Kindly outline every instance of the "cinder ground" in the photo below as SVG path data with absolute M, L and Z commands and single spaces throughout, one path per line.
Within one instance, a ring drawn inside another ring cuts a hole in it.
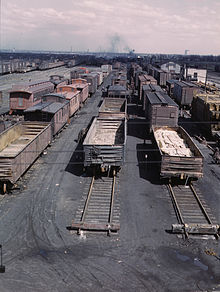
M 18 183 L 20 190 L 15 190 L 10 194 L 1 198 L 0 207 L 0 240 L 3 245 L 3 258 L 6 269 L 6 274 L 0 274 L 0 291 L 52 291 L 178 291 L 213 291 L 220 282 L 220 262 L 215 256 L 210 256 L 205 253 L 206 248 L 213 249 L 219 257 L 220 252 L 218 244 L 215 240 L 190 239 L 186 241 L 168 232 L 172 224 L 177 221 L 165 186 L 161 184 L 158 175 L 157 163 L 152 163 L 154 157 L 151 142 L 145 135 L 144 127 L 140 118 L 128 121 L 128 129 L 126 162 L 119 175 L 120 187 L 119 195 L 121 214 L 120 222 L 121 226 L 119 234 L 108 237 L 103 234 L 92 234 L 84 233 L 82 237 L 70 232 L 65 228 L 70 224 L 81 201 L 82 195 L 89 179 L 83 173 L 80 149 L 75 141 L 80 130 L 88 124 L 93 116 L 97 114 L 100 95 L 100 89 L 72 120 L 70 125 L 57 137 L 51 147 L 47 148 L 46 154 L 39 158 Z M 211 154 L 209 149 L 198 143 L 205 157 L 205 177 L 199 181 L 198 185 L 219 222 L 220 170 L 219 166 L 211 164 Z M 130 106 L 129 111 L 135 113 L 135 106 Z M 143 137 L 147 138 L 144 146 Z M 147 161 L 144 154 L 148 154 Z

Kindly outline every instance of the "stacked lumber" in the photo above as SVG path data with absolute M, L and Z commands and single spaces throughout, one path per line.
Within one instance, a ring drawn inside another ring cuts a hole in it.
M 154 134 L 157 141 L 162 152 L 171 156 L 191 157 L 193 157 L 194 156 L 188 145 L 186 143 L 179 135 L 175 130 L 169 129 L 157 129 Z

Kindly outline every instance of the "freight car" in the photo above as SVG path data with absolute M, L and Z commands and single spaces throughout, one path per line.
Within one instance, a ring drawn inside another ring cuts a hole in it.
M 171 73 L 170 72 L 166 72 L 160 69 L 154 67 L 152 70 L 153 70 L 153 77 L 157 80 L 157 84 L 163 87 L 164 86 L 165 88 L 166 84 L 166 81 L 170 80 L 171 79 L 172 79 Z
M 197 179 L 203 176 L 203 155 L 193 141 L 186 131 L 180 126 L 174 127 L 153 127 L 153 138 L 157 147 L 159 151 L 160 171 L 160 176 L 163 178 L 167 178 L 171 179 L 175 177 L 182 179 Z
M 35 122 L 21 122 L 15 125 L 14 125 L 6 130 L 0 134 L 0 183 L 3 188 L 4 193 L 6 190 L 6 185 L 10 186 L 14 184 L 21 176 L 32 164 L 38 157 L 51 141 L 51 123 Z
M 150 132 L 152 131 L 152 127 L 155 126 L 177 126 L 178 123 L 179 109 L 178 105 L 165 93 L 163 92 L 148 92 L 146 95 L 146 107 L 145 114 L 149 127 Z
M 207 94 L 203 93 L 205 94 L 197 94 L 193 99 L 191 112 L 192 114 L 192 119 L 196 122 L 198 122 L 201 129 L 209 136 L 210 136 L 214 137 L 216 133 L 220 131 L 220 94 Z
M 101 170 L 102 172 L 109 171 L 111 168 L 114 172 L 118 171 L 124 162 L 125 156 L 126 132 L 126 127 L 127 127 L 125 118 L 121 119 L 117 118 L 111 119 L 107 118 L 95 117 L 86 135 L 85 139 L 83 143 L 84 157 L 84 167 L 89 168 Z
M 183 108 L 190 108 L 193 98 L 193 96 L 197 94 L 199 90 L 199 88 L 194 84 L 189 82 L 183 81 L 175 81 L 173 91 L 173 96 L 177 103 Z
M 74 85 L 70 84 L 71 85 L 62 85 L 64 86 L 58 85 L 57 90 L 56 88 L 57 93 L 62 93 L 66 98 L 69 102 L 69 107 L 70 113 L 69 115 L 70 117 L 79 109 L 80 105 L 80 99 L 81 99 L 80 95 L 80 91 L 77 90 Z
M 142 101 L 143 111 L 145 111 L 146 107 L 146 94 L 152 92 L 162 92 L 162 93 L 164 92 L 162 88 L 158 85 L 152 84 L 146 84 L 148 85 L 143 85 L 142 92 Z
M 126 118 L 127 116 L 127 99 L 123 98 L 105 98 L 102 103 L 99 109 L 99 117 L 106 118 Z
M 80 90 L 80 108 L 87 99 L 89 94 L 89 86 L 88 82 L 84 79 L 79 78 L 77 79 L 72 79 L 71 82 L 72 84 L 71 85 L 77 89 L 79 92 Z
M 54 85 L 52 82 L 48 81 L 40 81 L 38 82 L 30 83 L 23 85 L 13 85 L 11 90 L 9 99 L 10 101 L 10 114 L 15 113 L 23 113 L 23 111 L 32 106 L 40 102 L 41 102 L 41 97 L 46 94 L 54 91 Z
M 57 134 L 69 120 L 69 103 L 70 102 L 66 101 L 62 103 L 58 102 L 42 102 L 32 107 L 31 107 L 24 111 L 24 115 L 25 121 L 39 121 L 50 122 L 51 124 L 51 131 L 53 136 Z
M 96 91 L 98 87 L 98 78 L 96 74 L 80 74 L 80 76 L 79 77 L 83 79 L 87 80 L 87 81 L 89 85 L 89 92 L 90 94 L 94 94 Z
M 152 84 L 157 85 L 157 83 L 156 78 L 155 80 L 152 76 L 144 74 L 145 75 L 140 75 L 138 79 L 138 92 L 139 100 L 142 101 L 142 89 L 144 85 L 148 84 Z
M 49 81 L 53 83 L 55 88 L 55 90 L 57 86 L 60 85 L 67 85 L 69 84 L 69 80 L 68 78 L 64 78 L 64 76 L 56 74 L 50 76 L 50 80 Z
M 129 92 L 127 91 L 126 87 L 119 85 L 112 85 L 108 87 L 108 91 L 107 93 L 108 97 L 110 97 L 125 98 L 129 96 Z

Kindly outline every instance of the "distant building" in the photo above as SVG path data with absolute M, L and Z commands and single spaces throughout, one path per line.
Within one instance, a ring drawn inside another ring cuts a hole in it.
M 188 68 L 183 68 L 183 78 L 184 76 L 185 80 L 190 81 L 194 81 L 201 82 L 205 83 L 206 79 L 207 71 L 206 69 Z
M 177 74 L 181 74 L 180 73 L 181 66 L 180 65 L 173 62 L 170 62 L 166 63 L 162 65 L 161 64 L 161 68 L 163 71 Z

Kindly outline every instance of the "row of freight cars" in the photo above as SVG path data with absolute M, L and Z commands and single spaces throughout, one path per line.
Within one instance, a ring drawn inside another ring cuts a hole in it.
M 127 130 L 127 100 L 120 98 L 105 98 L 102 103 L 99 109 L 99 116 L 94 118 L 85 138 L 83 143 L 84 157 L 84 168 L 92 168 L 104 172 L 112 170 L 114 174 L 120 169 L 124 162 L 125 158 L 125 150 Z
M 178 105 L 180 109 L 189 109 L 191 113 L 193 122 L 198 124 L 200 129 L 202 133 L 210 138 L 215 138 L 219 135 L 220 131 L 220 124 L 219 105 L 220 101 L 219 92 L 216 87 L 211 89 L 207 86 L 196 83 L 185 81 L 181 81 L 172 79 L 166 81 L 166 87 L 164 84 L 163 88 L 167 93 Z M 147 73 L 155 75 L 151 72 L 156 72 L 155 67 L 151 66 L 147 66 L 148 71 L 143 71 L 141 67 L 137 64 L 132 64 L 129 71 L 130 84 L 136 89 L 138 90 L 139 99 L 143 102 L 142 92 L 142 88 L 144 84 L 153 84 L 153 82 L 147 81 L 148 77 Z M 162 83 L 155 79 L 158 85 Z M 150 67 L 153 70 L 149 70 Z M 145 106 L 143 104 L 143 109 Z
M 13 185 L 38 157 L 46 147 L 50 144 L 53 137 L 55 135 L 59 132 L 64 125 L 68 123 L 70 118 L 80 107 L 84 103 L 88 96 L 88 83 L 82 79 L 76 79 L 69 85 L 63 84 L 59 84 L 56 89 L 56 92 L 51 92 L 54 87 L 51 82 L 36 83 L 29 86 L 28 90 L 17 89 L 11 92 L 11 105 L 14 101 L 23 106 L 22 111 L 23 112 L 25 121 L 19 122 L 5 130 L 0 135 L 0 184 L 4 192 L 6 191 L 6 185 L 10 186 Z M 87 94 L 77 90 L 78 87 L 84 89 L 84 83 L 87 88 Z M 16 91 L 20 96 L 15 95 Z
M 186 131 L 178 125 L 179 109 L 179 105 L 158 85 L 151 81 L 147 74 L 140 74 L 138 80 L 139 97 L 146 120 L 146 130 L 152 134 L 153 144 L 157 150 L 160 169 L 160 176 L 164 178 L 171 178 L 175 177 L 182 178 L 198 178 L 203 176 L 203 155 Z

